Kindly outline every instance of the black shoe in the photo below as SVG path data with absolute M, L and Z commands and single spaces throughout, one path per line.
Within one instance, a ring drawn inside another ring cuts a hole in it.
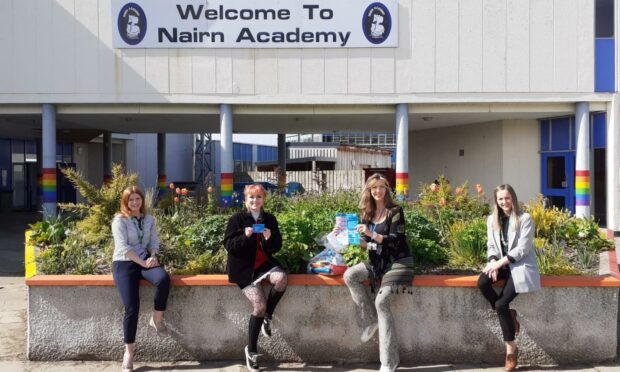
M 258 360 L 259 354 L 254 352 L 250 352 L 248 351 L 248 347 L 247 346 L 245 347 L 246 365 L 249 371 L 254 372 L 259 372 L 259 367 Z
M 267 316 L 265 316 L 262 326 L 261 331 L 262 329 L 262 334 L 266 337 L 270 337 L 272 336 L 271 325 L 271 321 L 272 321 L 271 317 Z

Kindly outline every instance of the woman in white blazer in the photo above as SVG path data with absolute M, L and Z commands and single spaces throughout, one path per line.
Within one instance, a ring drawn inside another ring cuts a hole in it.
M 505 371 L 513 371 L 517 367 L 518 349 L 514 341 L 520 329 L 516 311 L 509 307 L 511 301 L 520 293 L 534 292 L 541 288 L 539 271 L 535 249 L 533 245 L 534 228 L 530 215 L 520 210 L 516 193 L 510 185 L 504 184 L 495 188 L 493 195 L 495 201 L 492 212 L 487 221 L 487 252 L 488 262 L 478 280 L 478 287 L 493 309 L 497 312 L 506 347 Z M 493 283 L 499 280 L 504 280 L 504 286 L 498 295 L 492 287 Z

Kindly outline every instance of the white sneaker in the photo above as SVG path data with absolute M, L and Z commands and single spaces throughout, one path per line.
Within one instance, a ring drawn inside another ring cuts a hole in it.
M 383 364 L 380 368 L 379 372 L 395 372 L 397 367 L 392 368 L 387 366 L 383 366 Z
M 169 331 L 165 324 L 163 320 L 159 322 L 155 322 L 152 316 L 151 317 L 149 321 L 149 326 L 150 326 L 155 329 L 159 337 L 165 337 L 169 335 Z
M 260 355 L 256 353 L 248 351 L 248 346 L 245 346 L 245 350 L 244 348 L 246 359 L 246 365 L 249 371 L 252 372 L 259 372 L 260 367 L 259 366 L 258 362 L 258 358 Z
M 378 328 L 378 323 L 373 323 L 365 328 L 361 336 L 361 342 L 364 343 L 368 342 L 374 335 L 377 332 Z

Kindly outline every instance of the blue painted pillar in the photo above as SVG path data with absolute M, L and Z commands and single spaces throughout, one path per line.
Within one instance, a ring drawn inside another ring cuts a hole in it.
M 42 205 L 44 216 L 49 217 L 54 217 L 57 213 L 57 190 L 56 153 L 56 113 L 55 106 L 51 104 L 43 104 L 42 109 L 42 198 L 43 196 Z

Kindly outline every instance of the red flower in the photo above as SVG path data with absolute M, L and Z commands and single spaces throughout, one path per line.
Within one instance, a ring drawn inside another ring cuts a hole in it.
M 183 188 L 181 189 L 181 193 L 183 196 L 187 196 L 188 192 L 189 191 L 185 188 Z
M 455 190 L 455 194 L 457 195 L 461 195 L 463 191 L 464 190 L 460 187 L 457 187 Z
M 169 187 L 172 191 L 175 187 L 174 183 L 170 183 L 169 186 Z
M 212 193 L 213 191 L 213 187 L 211 186 L 210 185 L 207 189 L 208 193 Z
M 430 186 L 430 188 L 433 193 L 437 193 L 439 189 L 438 185 L 436 183 L 432 183 Z
M 179 195 L 181 194 L 181 189 L 177 187 L 175 190 L 175 192 L 178 196 Z
M 442 207 L 446 206 L 446 202 L 445 198 L 441 197 L 443 198 L 440 198 L 439 203 L 441 207 Z
M 481 194 L 481 193 L 485 192 L 484 191 L 481 185 L 480 184 L 476 184 L 476 189 L 477 193 Z
M 179 197 L 175 197 L 174 200 L 175 203 L 179 203 Z

